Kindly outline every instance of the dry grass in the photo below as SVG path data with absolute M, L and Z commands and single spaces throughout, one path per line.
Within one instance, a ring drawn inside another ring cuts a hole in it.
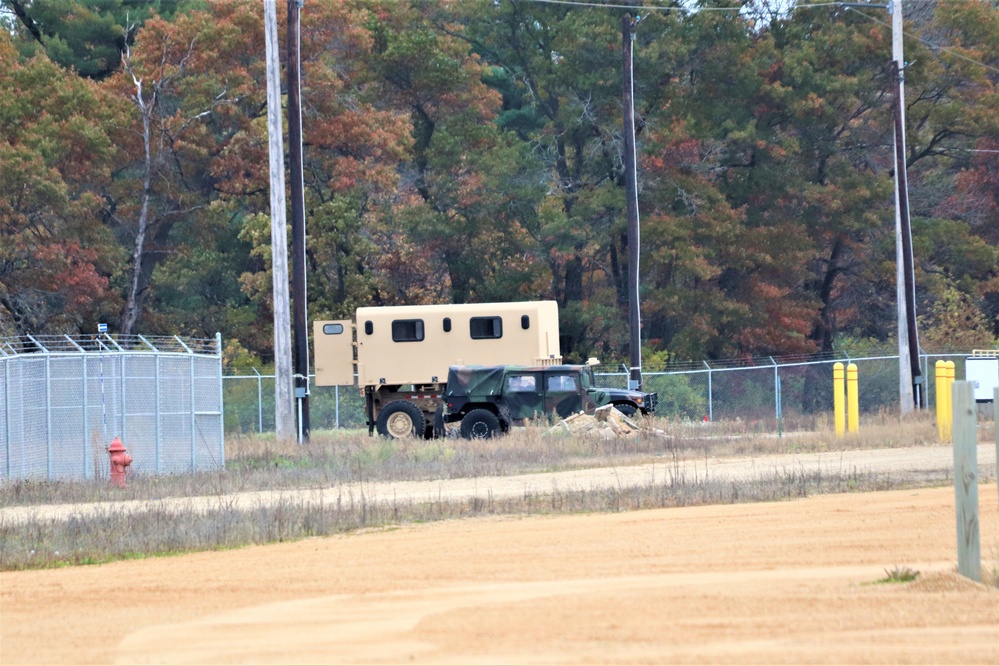
M 879 416 L 864 422 L 860 435 L 839 439 L 827 431 L 773 435 L 739 432 L 739 424 L 689 424 L 660 421 L 649 423 L 663 434 L 646 433 L 636 438 L 606 440 L 547 435 L 546 428 L 528 427 L 494 440 L 467 441 L 460 439 L 391 441 L 361 433 L 316 433 L 305 447 L 264 436 L 227 439 L 227 469 L 221 472 L 164 476 L 132 476 L 126 489 L 110 489 L 104 481 L 72 482 L 14 481 L 0 486 L 0 503 L 7 506 L 176 497 L 219 497 L 218 505 L 208 512 L 192 510 L 180 516 L 155 510 L 125 515 L 112 509 L 59 522 L 32 520 L 17 524 L 0 524 L 0 570 L 79 564 L 321 536 L 366 527 L 479 515 L 594 512 L 717 503 L 773 501 L 819 493 L 880 490 L 921 483 L 883 475 L 848 472 L 833 476 L 786 469 L 746 484 L 685 478 L 678 463 L 689 458 L 908 446 L 935 443 L 936 429 L 927 416 L 904 422 Z M 480 477 L 641 463 L 665 458 L 674 462 L 674 472 L 658 483 L 602 490 L 531 493 L 512 499 L 481 498 L 423 503 L 375 504 L 336 489 L 356 482 Z M 320 505 L 290 500 L 245 511 L 226 504 L 225 497 L 245 490 L 327 489 Z

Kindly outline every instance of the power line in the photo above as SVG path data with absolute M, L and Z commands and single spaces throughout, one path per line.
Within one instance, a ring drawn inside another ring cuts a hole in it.
M 740 12 L 745 8 L 741 6 L 725 7 L 693 7 L 693 8 L 670 6 L 631 5 L 599 2 L 584 2 L 580 0 L 527 0 L 533 3 L 619 9 L 628 9 L 634 11 L 660 11 L 664 12 L 675 11 L 694 13 L 707 12 Z M 841 2 L 826 2 L 822 3 L 794 5 L 794 8 L 801 7 L 826 7 L 841 6 Z
M 917 35 L 903 30 L 903 34 L 917 40 L 933 49 L 940 51 L 945 51 L 959 58 L 978 65 L 995 72 L 999 73 L 999 68 L 984 63 L 963 55 L 952 48 L 935 44 Z M 848 6 L 847 10 L 852 9 L 858 14 L 874 22 L 890 28 L 889 24 L 865 13 Z
M 631 10 L 668 12 L 677 11 L 690 13 L 711 12 L 740 12 L 746 8 L 742 6 L 724 7 L 697 7 L 693 8 L 670 6 L 631 5 L 599 2 L 585 2 L 581 0 L 527 0 L 539 4 L 546 4 Z M 862 3 L 838 2 L 807 3 L 805 4 L 797 3 L 790 5 L 789 10 L 809 8 L 834 7 L 842 7 L 848 10 L 852 10 L 869 20 L 890 28 L 889 24 L 865 13 L 856 7 Z M 999 68 L 987 64 L 963 55 L 952 48 L 935 44 L 919 36 L 909 32 L 904 32 L 904 34 L 934 49 L 947 52 L 957 57 L 995 72 L 999 73 Z M 878 7 L 882 6 L 871 3 L 871 7 Z

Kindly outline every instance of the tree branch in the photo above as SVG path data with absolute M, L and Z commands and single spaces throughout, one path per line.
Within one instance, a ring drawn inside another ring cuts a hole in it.
M 39 44 L 44 45 L 43 37 L 37 25 L 25 10 L 24 3 L 19 0 L 7 0 L 14 13 Z

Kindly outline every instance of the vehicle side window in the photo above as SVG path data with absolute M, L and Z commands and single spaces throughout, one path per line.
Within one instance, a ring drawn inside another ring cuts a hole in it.
M 502 318 L 497 316 L 491 317 L 474 317 L 470 318 L 470 337 L 473 339 L 494 339 L 501 338 L 503 334 L 502 325 Z
M 512 375 L 507 377 L 507 392 L 532 392 L 536 390 L 536 381 L 534 376 L 530 375 Z
M 547 391 L 577 391 L 577 385 L 576 378 L 571 375 L 549 375 L 547 379 Z
M 424 322 L 419 318 L 414 320 L 394 320 L 391 325 L 392 338 L 394 342 L 422 341 L 424 338 Z

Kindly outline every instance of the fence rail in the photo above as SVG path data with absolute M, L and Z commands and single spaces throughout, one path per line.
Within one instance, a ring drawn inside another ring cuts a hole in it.
M 728 361 L 683 365 L 679 370 L 643 373 L 643 389 L 658 392 L 659 398 L 658 415 L 674 419 L 707 421 L 730 420 L 748 421 L 765 430 L 779 432 L 785 421 L 807 425 L 832 411 L 832 366 L 837 362 L 858 364 L 860 411 L 866 413 L 899 409 L 898 355 L 876 355 L 864 356 L 828 355 L 819 360 L 797 357 L 748 361 Z M 228 433 L 266 432 L 274 429 L 274 377 L 254 371 L 254 375 L 224 376 L 225 426 Z M 312 430 L 365 428 L 364 400 L 357 386 L 312 387 L 310 391 L 310 417 Z M 928 403 L 935 402 L 934 363 L 940 359 L 955 360 L 958 377 L 964 377 L 964 360 L 970 353 L 946 353 L 920 355 Z M 626 388 L 628 372 L 596 373 L 598 383 L 610 387 Z

